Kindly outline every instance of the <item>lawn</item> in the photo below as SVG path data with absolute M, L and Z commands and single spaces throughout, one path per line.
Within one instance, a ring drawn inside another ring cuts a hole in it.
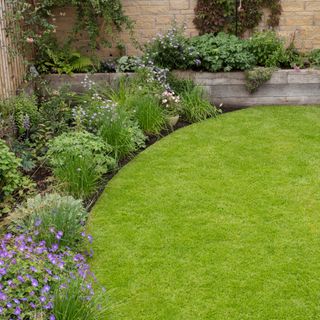
M 91 262 L 99 281 L 107 287 L 110 319 L 166 319 L 182 320 L 193 319 L 239 319 L 293 320 L 320 319 L 320 107 L 257 107 L 227 114 L 177 131 L 154 145 L 139 155 L 113 178 L 92 212 L 89 228 L 94 237 L 95 258 Z

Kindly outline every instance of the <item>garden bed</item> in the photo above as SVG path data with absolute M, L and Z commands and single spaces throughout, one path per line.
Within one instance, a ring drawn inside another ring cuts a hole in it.
M 184 71 L 174 71 L 175 75 L 182 78 L 191 79 L 197 84 L 203 87 L 208 94 L 210 101 L 217 105 L 222 104 L 227 107 L 238 108 L 247 106 L 262 105 L 290 105 L 295 104 L 299 105 L 316 104 L 320 102 L 320 70 L 312 69 L 304 70 L 279 70 L 274 72 L 271 79 L 260 87 L 255 93 L 251 94 L 246 90 L 246 82 L 244 72 L 229 72 L 219 73 Z M 79 92 L 83 91 L 82 83 L 86 74 L 75 74 L 71 76 L 65 75 L 56 75 L 52 74 L 44 77 L 49 83 L 52 88 L 58 89 L 65 85 L 70 85 L 72 90 Z M 90 79 L 98 84 L 105 84 L 112 85 L 123 75 L 129 76 L 133 73 L 100 73 L 90 75 Z

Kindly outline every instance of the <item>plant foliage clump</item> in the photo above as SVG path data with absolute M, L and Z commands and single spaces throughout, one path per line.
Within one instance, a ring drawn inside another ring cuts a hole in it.
M 246 82 L 246 86 L 247 90 L 251 93 L 254 93 L 258 88 L 271 79 L 273 72 L 273 68 L 256 67 L 252 70 L 248 70 L 245 72 Z

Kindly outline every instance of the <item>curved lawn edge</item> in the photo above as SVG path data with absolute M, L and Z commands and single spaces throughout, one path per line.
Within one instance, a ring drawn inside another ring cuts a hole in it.
M 94 243 L 95 257 L 91 264 L 99 280 L 108 287 L 110 317 L 125 319 L 240 319 L 313 319 L 319 305 L 317 296 L 320 291 L 318 266 L 319 228 L 319 181 L 318 142 L 320 138 L 320 109 L 316 107 L 263 107 L 242 110 L 184 128 L 164 138 L 140 154 L 128 164 L 112 179 L 91 213 L 89 228 L 95 239 Z

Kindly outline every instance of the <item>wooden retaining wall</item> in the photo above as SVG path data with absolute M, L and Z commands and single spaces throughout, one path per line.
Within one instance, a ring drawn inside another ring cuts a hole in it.
M 292 70 L 280 70 L 275 72 L 270 80 L 259 88 L 257 92 L 250 94 L 245 87 L 245 77 L 243 72 L 216 73 L 185 71 L 175 71 L 176 76 L 183 78 L 191 79 L 204 88 L 211 102 L 217 105 L 222 104 L 227 107 L 238 108 L 249 106 L 262 105 L 295 105 L 320 104 L 320 70 L 309 69 L 300 71 Z M 85 79 L 85 74 L 75 74 L 71 76 L 65 75 L 48 75 L 44 78 L 49 81 L 51 87 L 58 90 L 62 85 L 69 85 L 71 89 L 77 92 L 83 92 L 84 89 L 81 83 Z M 114 73 L 96 74 L 90 75 L 90 79 L 97 84 L 109 86 L 114 84 L 119 77 L 125 74 Z
M 240 107 L 259 105 L 293 105 L 320 104 L 320 70 L 309 69 L 305 70 L 281 70 L 274 72 L 271 79 L 260 87 L 255 93 L 251 94 L 246 90 L 245 83 L 245 76 L 243 72 L 218 73 L 198 72 L 187 71 L 185 72 L 175 71 L 176 75 L 182 78 L 192 79 L 196 83 L 204 88 L 208 95 L 210 101 L 217 105 L 222 104 L 226 106 L 235 108 Z

